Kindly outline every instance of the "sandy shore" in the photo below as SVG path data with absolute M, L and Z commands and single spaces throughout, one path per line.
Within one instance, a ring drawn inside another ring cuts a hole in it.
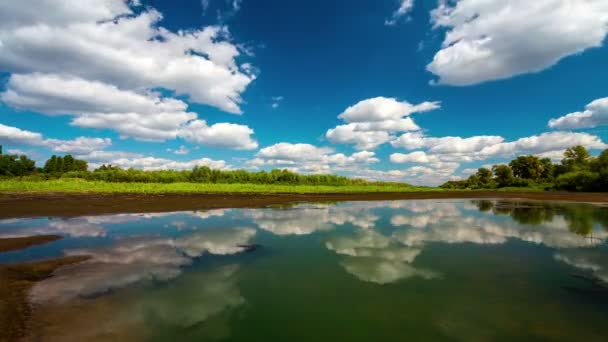
M 296 202 L 328 202 L 427 199 L 474 198 L 518 199 L 602 203 L 608 203 L 608 193 L 533 192 L 459 191 L 440 192 L 363 193 L 337 194 L 149 194 L 52 193 L 39 194 L 35 193 L 8 193 L 0 194 L 0 218 L 9 218 L 47 216 L 68 217 L 87 215 L 122 213 L 164 212 L 188 210 L 199 210 L 223 208 L 265 207 L 271 205 L 283 205 Z

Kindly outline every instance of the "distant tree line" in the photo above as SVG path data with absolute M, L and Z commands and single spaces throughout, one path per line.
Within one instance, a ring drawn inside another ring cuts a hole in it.
M 68 155 L 62 157 L 53 155 L 42 168 L 37 168 L 34 161 L 23 155 L 19 156 L 3 154 L 0 146 L 0 177 L 27 177 L 33 179 L 78 178 L 87 180 L 113 182 L 169 183 L 180 182 L 205 183 L 238 183 L 261 184 L 312 185 L 330 185 L 335 186 L 372 184 L 362 179 L 354 179 L 331 174 L 303 175 L 286 170 L 274 169 L 270 171 L 251 172 L 244 170 L 220 170 L 212 169 L 206 166 L 198 166 L 190 170 L 170 170 L 148 171 L 133 168 L 125 169 L 111 165 L 103 165 L 92 171 L 88 171 L 87 161 L 80 160 Z M 377 185 L 383 183 L 372 183 Z
M 447 189 L 494 189 L 508 187 L 541 187 L 548 190 L 552 189 L 574 191 L 608 191 L 608 149 L 603 151 L 598 157 L 592 157 L 584 146 L 574 146 L 566 150 L 561 163 L 555 164 L 548 158 L 540 158 L 533 155 L 519 156 L 507 164 L 494 165 L 491 169 L 480 167 L 477 172 L 464 180 L 447 182 L 440 187 Z

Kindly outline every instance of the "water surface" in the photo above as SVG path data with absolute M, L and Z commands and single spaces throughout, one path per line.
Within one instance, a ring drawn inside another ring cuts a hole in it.
M 166 341 L 358 340 L 511 341 L 515 340 L 604 341 L 608 335 L 608 250 L 605 242 L 608 235 L 608 208 L 594 205 L 494 200 L 419 200 L 377 202 L 313 203 L 258 209 L 227 209 L 192 212 L 90 216 L 66 219 L 52 218 L 0 220 L 0 237 L 46 234 L 61 234 L 65 239 L 24 250 L 0 254 L 0 262 L 19 262 L 66 255 L 90 255 L 89 261 L 59 269 L 54 276 L 35 285 L 30 295 L 34 308 L 28 339 L 63 341 L 129 340 Z

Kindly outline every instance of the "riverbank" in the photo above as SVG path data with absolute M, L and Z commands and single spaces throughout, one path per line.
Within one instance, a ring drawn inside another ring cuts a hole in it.
M 416 191 L 412 192 L 352 193 L 309 193 L 305 194 L 289 193 L 184 193 L 152 194 L 130 193 L 74 193 L 49 192 L 41 193 L 34 192 L 22 193 L 0 193 L 0 218 L 9 218 L 47 216 L 68 217 L 105 214 L 128 213 L 162 212 L 227 208 L 263 207 L 277 205 L 285 205 L 298 202 L 325 202 L 436 199 L 469 198 L 494 198 L 557 201 L 600 203 L 608 203 L 608 193 L 586 193 L 522 191 Z
M 38 282 L 50 277 L 55 269 L 86 260 L 89 257 L 83 256 L 70 256 L 28 263 L 14 264 L 0 264 L 0 277 L 2 281 L 0 285 L 0 325 L 3 329 L 0 333 L 0 341 L 15 341 L 22 337 L 26 334 L 26 325 L 31 313 L 31 309 L 28 299 L 28 294 L 31 288 Z

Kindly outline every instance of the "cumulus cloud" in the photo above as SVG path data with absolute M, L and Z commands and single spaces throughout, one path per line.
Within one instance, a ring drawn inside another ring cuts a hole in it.
M 415 132 L 413 133 L 406 133 L 391 142 L 391 146 L 398 148 L 412 149 L 423 148 L 428 148 L 431 153 L 469 153 L 479 151 L 485 146 L 498 144 L 505 140 L 499 136 L 476 136 L 465 138 L 455 136 L 437 137 L 429 137 L 419 132 Z
M 539 154 L 559 150 L 563 151 L 569 147 L 576 145 L 581 145 L 591 149 L 603 149 L 608 146 L 597 136 L 586 133 L 564 132 L 549 132 L 534 136 L 526 137 L 518 139 L 512 142 L 505 142 L 493 145 L 487 146 L 480 150 L 479 155 L 483 157 L 510 156 L 517 154 Z
M 258 148 L 258 143 L 251 137 L 254 133 L 253 129 L 249 128 L 248 126 L 230 123 L 217 123 L 209 126 L 204 120 L 195 120 L 187 124 L 178 132 L 178 136 L 193 143 L 217 147 L 244 150 L 250 150 Z
M 22 146 L 36 146 L 50 148 L 52 151 L 70 154 L 89 153 L 93 151 L 105 148 L 111 145 L 112 141 L 108 138 L 79 137 L 72 140 L 52 139 L 44 139 L 42 134 L 0 124 L 0 143 Z
M 446 28 L 447 32 L 441 48 L 435 55 L 427 69 L 439 77 L 438 83 L 461 86 L 470 85 L 493 80 L 503 79 L 522 74 L 537 72 L 552 66 L 565 57 L 579 53 L 593 47 L 600 47 L 608 31 L 608 2 L 601 0 L 539 0 L 531 2 L 527 0 L 514 0 L 510 1 L 496 0 L 483 1 L 469 0 L 452 1 L 442 0 L 431 16 L 435 28 Z
M 3 43 L 0 47 L 0 66 L 7 71 L 19 74 L 39 72 L 44 73 L 58 73 L 113 84 L 122 89 L 130 89 L 163 87 L 188 96 L 195 102 L 212 105 L 229 112 L 239 113 L 240 94 L 255 77 L 245 73 L 237 66 L 235 59 L 239 54 L 238 48 L 225 39 L 228 34 L 225 28 L 212 26 L 199 30 L 172 32 L 158 25 L 163 16 L 153 9 L 147 9 L 136 15 L 122 0 L 98 1 L 87 1 L 86 5 L 79 1 L 68 1 L 57 7 L 52 0 L 43 0 L 37 4 L 37 9 L 48 7 L 59 13 L 48 17 L 39 12 L 24 9 L 23 3 L 7 2 L 2 10 L 0 36 Z
M 391 120 L 397 120 L 416 112 L 425 112 L 439 108 L 438 102 L 425 102 L 417 105 L 413 105 L 407 102 L 401 102 L 394 98 L 377 97 L 360 101 L 356 104 L 349 107 L 337 117 L 349 123 L 354 122 L 371 122 Z
M 587 105 L 584 111 L 574 112 L 558 118 L 551 119 L 548 124 L 550 128 L 561 129 L 570 129 L 591 128 L 608 125 L 608 97 L 595 100 Z
M 439 161 L 437 156 L 432 155 L 428 155 L 423 151 L 416 151 L 406 154 L 398 153 L 394 153 L 390 155 L 390 161 L 394 163 L 428 163 L 435 162 Z
M 385 20 L 385 25 L 391 26 L 396 24 L 399 20 L 401 18 L 410 13 L 413 8 L 414 4 L 414 0 L 400 0 L 399 3 L 399 8 L 394 12 L 390 18 Z
M 299 143 L 295 144 L 283 142 L 263 148 L 256 154 L 256 158 L 246 162 L 250 167 L 271 166 L 276 166 L 285 167 L 294 171 L 303 172 L 325 173 L 330 172 L 351 170 L 359 166 L 368 165 L 379 162 L 379 159 L 375 157 L 375 153 L 368 151 L 359 151 L 348 156 L 342 153 L 334 153 L 334 149 L 327 147 L 319 147 L 309 144 L 305 144 Z
M 206 166 L 215 169 L 228 169 L 230 168 L 224 160 L 215 160 L 207 158 L 203 158 L 186 161 L 178 161 L 164 158 L 137 156 L 131 157 L 128 155 L 113 159 L 113 155 L 120 156 L 122 152 L 114 152 L 106 155 L 92 154 L 93 158 L 89 158 L 88 155 L 82 155 L 77 157 L 87 160 L 98 160 L 94 163 L 89 165 L 94 168 L 99 166 L 102 164 L 109 164 L 123 168 L 136 168 L 150 171 L 161 170 L 188 170 L 193 168 L 196 166 Z
M 187 111 L 188 105 L 183 101 L 152 90 L 163 89 L 174 95 L 182 95 L 190 101 L 212 106 L 230 113 L 240 114 L 241 95 L 255 76 L 249 63 L 238 65 L 239 49 L 230 40 L 229 33 L 225 27 L 212 26 L 196 30 L 172 32 L 158 25 L 163 16 L 151 7 L 136 13 L 123 0 L 95 1 L 68 1 L 56 6 L 53 1 L 44 0 L 37 3 L 37 9 L 52 8 L 53 15 L 43 15 L 19 3 L 11 2 L 2 5 L 0 17 L 0 70 L 11 73 L 6 89 L 0 96 L 0 100 L 17 109 L 34 111 L 49 115 L 73 115 L 72 125 L 115 130 L 122 136 L 148 141 L 162 141 L 180 137 L 197 144 L 238 149 L 252 149 L 258 147 L 251 137 L 253 130 L 246 126 L 226 123 L 208 124 L 203 120 L 197 120 L 197 114 Z
M 464 138 L 460 137 L 428 137 L 419 132 L 408 132 L 391 142 L 392 147 L 408 149 L 428 149 L 424 155 L 419 152 L 412 153 L 407 155 L 395 154 L 394 161 L 411 161 L 415 158 L 422 159 L 431 159 L 438 158 L 442 161 L 466 161 L 481 160 L 493 157 L 509 157 L 518 154 L 540 154 L 563 150 L 574 145 L 582 145 L 591 149 L 601 149 L 607 147 L 598 136 L 586 133 L 566 132 L 549 132 L 522 138 L 507 143 L 501 136 L 476 136 Z
M 401 102 L 393 98 L 377 97 L 360 101 L 356 104 L 349 107 L 342 113 L 338 117 L 347 123 L 326 131 L 326 136 L 330 142 L 340 144 L 352 144 L 359 150 L 373 149 L 393 139 L 395 132 L 417 131 L 421 128 L 408 116 L 414 113 L 430 111 L 440 108 L 439 102 L 424 102 L 420 104 L 413 105 L 405 101 Z
M 494 158 L 509 158 L 522 154 L 531 154 L 558 160 L 562 159 L 564 150 L 575 145 L 582 145 L 590 149 L 603 149 L 608 146 L 597 136 L 586 133 L 566 132 L 549 132 L 522 138 L 508 142 L 503 137 L 497 136 L 484 136 L 462 137 L 451 136 L 443 137 L 430 137 L 421 132 L 408 132 L 391 141 L 392 147 L 410 150 L 420 150 L 407 153 L 394 153 L 390 155 L 390 161 L 397 164 L 408 163 L 426 164 L 422 166 L 415 166 L 402 170 L 393 170 L 388 173 L 375 173 L 379 177 L 387 177 L 396 180 L 402 180 L 416 184 L 425 184 L 432 185 L 439 184 L 447 180 L 455 180 L 460 177 L 454 176 L 453 172 L 463 163 L 484 160 Z

